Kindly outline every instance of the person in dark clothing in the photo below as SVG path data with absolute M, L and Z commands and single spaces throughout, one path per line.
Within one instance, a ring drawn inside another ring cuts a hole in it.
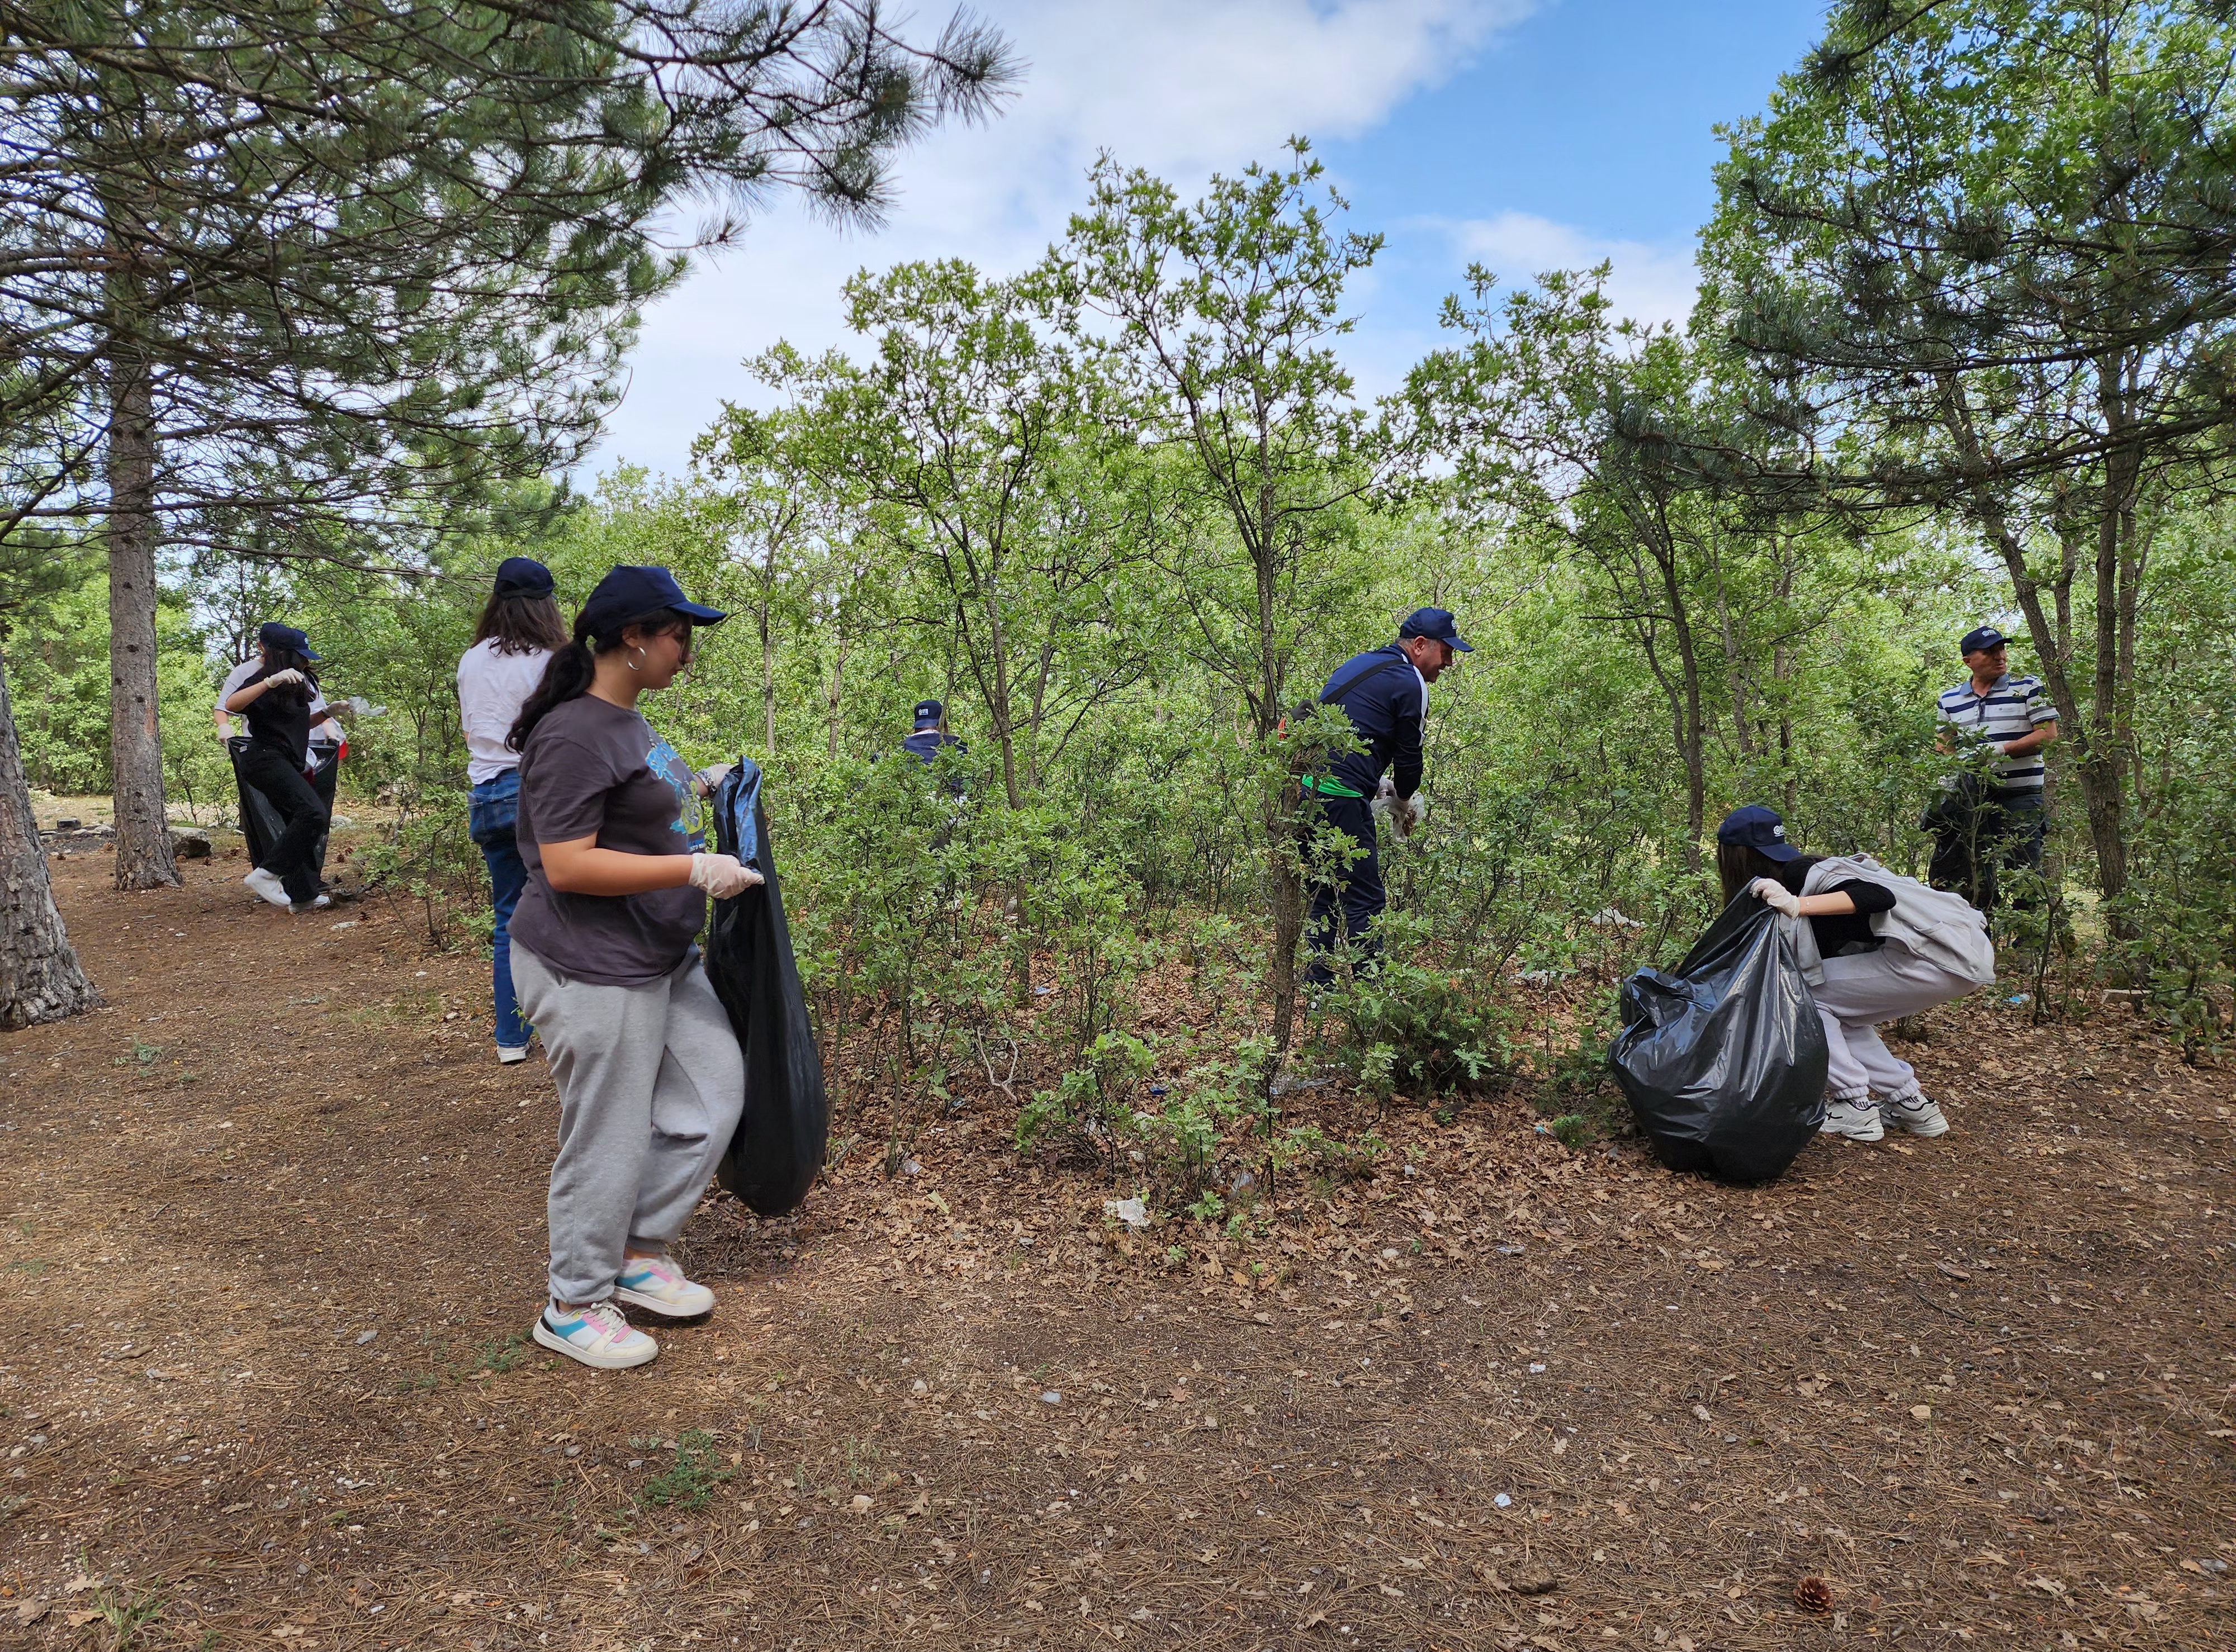
M 1865 877 L 1812 878 L 1825 857 L 1805 855 L 1786 840 L 1782 818 L 1767 806 L 1748 805 L 1732 811 L 1718 827 L 1717 869 L 1726 903 L 1749 894 L 1786 916 L 1808 919 L 1822 963 L 1823 978 L 1811 990 L 1828 1044 L 1827 1109 L 1823 1131 L 1864 1141 L 1882 1140 L 1887 1118 L 1915 1135 L 1937 1137 L 1950 1128 L 1937 1105 L 1922 1094 L 1913 1069 L 1886 1049 L 1877 1026 L 1965 995 L 1973 985 L 1884 935 L 1877 917 L 1894 912 L 1899 897 L 1889 885 Z
M 959 754 L 968 750 L 963 742 L 948 731 L 944 703 L 930 698 L 917 702 L 912 713 L 912 732 L 902 741 L 902 751 L 917 759 L 926 769 L 933 766 L 941 750 L 951 748 Z
M 312 849 L 328 825 L 329 810 L 309 777 L 309 734 L 317 681 L 310 668 L 316 658 L 303 631 L 273 623 L 259 632 L 262 663 L 225 702 L 225 710 L 246 718 L 250 744 L 240 760 L 241 776 L 270 801 L 284 824 L 280 836 L 268 849 L 263 863 L 253 869 L 243 880 L 253 895 L 299 914 L 330 904 L 320 892 Z
M 1460 637 L 1450 612 L 1426 606 L 1405 617 L 1395 642 L 1352 658 L 1332 674 L 1318 699 L 1320 705 L 1341 708 L 1361 749 L 1329 758 L 1319 771 L 1301 777 L 1308 829 L 1323 824 L 1338 835 L 1332 853 L 1321 855 L 1308 874 L 1311 893 L 1307 982 L 1319 987 L 1334 980 L 1336 958 L 1345 943 L 1368 964 L 1380 956 L 1373 926 L 1387 903 L 1377 853 L 1374 801 L 1382 796 L 1400 834 L 1409 834 L 1425 814 L 1419 796 L 1428 686 L 1470 646 Z
M 929 698 L 916 704 L 912 713 L 913 731 L 902 743 L 902 751 L 929 769 L 935 765 L 942 751 L 951 750 L 958 756 L 967 751 L 967 745 L 948 730 L 944 703 Z M 959 798 L 966 795 L 967 784 L 960 775 L 951 775 L 944 783 L 949 795 Z

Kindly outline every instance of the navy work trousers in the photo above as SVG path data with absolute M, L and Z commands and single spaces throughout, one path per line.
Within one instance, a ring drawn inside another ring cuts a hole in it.
M 1336 959 L 1347 942 L 1360 964 L 1378 959 L 1381 947 L 1373 925 L 1386 906 L 1386 893 L 1379 870 L 1375 821 L 1366 799 L 1332 796 L 1315 796 L 1319 820 L 1347 836 L 1358 852 L 1346 866 L 1341 855 L 1308 859 L 1307 880 L 1312 897 L 1307 932 L 1312 956 L 1305 977 L 1310 985 L 1325 985 L 1334 980 Z

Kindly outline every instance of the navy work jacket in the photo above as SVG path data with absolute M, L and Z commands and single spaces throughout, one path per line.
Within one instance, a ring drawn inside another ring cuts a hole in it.
M 926 729 L 911 733 L 902 742 L 904 751 L 915 757 L 927 768 L 932 765 L 940 749 L 944 746 L 963 747 L 963 744 L 958 737 L 933 729 Z
M 926 729 L 913 732 L 904 739 L 902 750 L 904 754 L 915 758 L 927 768 L 933 766 L 939 752 L 944 748 L 953 748 L 959 756 L 968 749 L 959 737 L 933 729 Z M 952 775 L 944 784 L 948 795 L 959 798 L 967 795 L 967 783 L 960 775 Z
M 1338 698 L 1325 704 L 1342 706 L 1365 750 L 1331 760 L 1326 777 L 1370 799 L 1377 793 L 1384 770 L 1389 769 L 1398 796 L 1410 798 L 1419 787 L 1423 773 L 1423 740 L 1425 708 L 1423 682 L 1400 647 L 1395 643 L 1353 658 L 1332 673 L 1321 692 L 1356 677 Z M 1384 667 L 1357 676 L 1374 659 L 1385 660 Z

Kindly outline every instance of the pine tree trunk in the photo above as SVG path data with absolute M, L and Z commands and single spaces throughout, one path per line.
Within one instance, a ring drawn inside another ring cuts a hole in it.
M 155 442 L 148 374 L 144 364 L 128 345 L 111 351 L 111 418 L 108 436 L 112 792 L 116 888 L 129 890 L 177 886 L 181 881 L 174 862 L 167 827 L 158 713 L 155 559 L 158 536 L 155 504 Z
M 63 922 L 54 903 L 43 851 L 38 837 L 12 716 L 3 661 L 0 661 L 0 1031 L 56 1020 L 91 1007 L 101 1000 L 69 943 Z

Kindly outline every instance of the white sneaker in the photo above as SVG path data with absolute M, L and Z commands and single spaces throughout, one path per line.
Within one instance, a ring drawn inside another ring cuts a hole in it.
M 1884 1135 L 1884 1126 L 1879 1111 L 1876 1107 L 1844 1101 L 1834 1101 L 1828 1104 L 1820 1132 L 1865 1142 L 1879 1142 Z
M 280 877 L 274 872 L 263 869 L 253 869 L 241 880 L 251 893 L 271 903 L 292 909 L 293 904 Z
M 527 1059 L 529 1051 L 525 1046 L 516 1047 L 498 1046 L 497 1052 L 500 1065 L 513 1065 L 523 1062 Z
M 648 1363 L 659 1354 L 657 1341 L 630 1326 L 620 1308 L 608 1299 L 577 1310 L 563 1310 L 549 1303 L 539 1315 L 532 1333 L 535 1342 L 598 1369 L 625 1369 Z
M 1909 1133 L 1930 1138 L 1945 1134 L 1950 1129 L 1949 1124 L 1937 1104 L 1919 1093 L 1903 1099 L 1888 1101 L 1883 1104 L 1885 1114 Z
M 690 1281 L 665 1256 L 627 1258 L 616 1283 L 615 1295 L 621 1300 L 670 1318 L 693 1318 L 710 1313 L 714 1306 L 714 1295 L 707 1287 Z
M 290 903 L 291 914 L 299 915 L 305 913 L 330 908 L 332 904 L 331 897 L 325 894 L 319 894 L 308 901 Z

